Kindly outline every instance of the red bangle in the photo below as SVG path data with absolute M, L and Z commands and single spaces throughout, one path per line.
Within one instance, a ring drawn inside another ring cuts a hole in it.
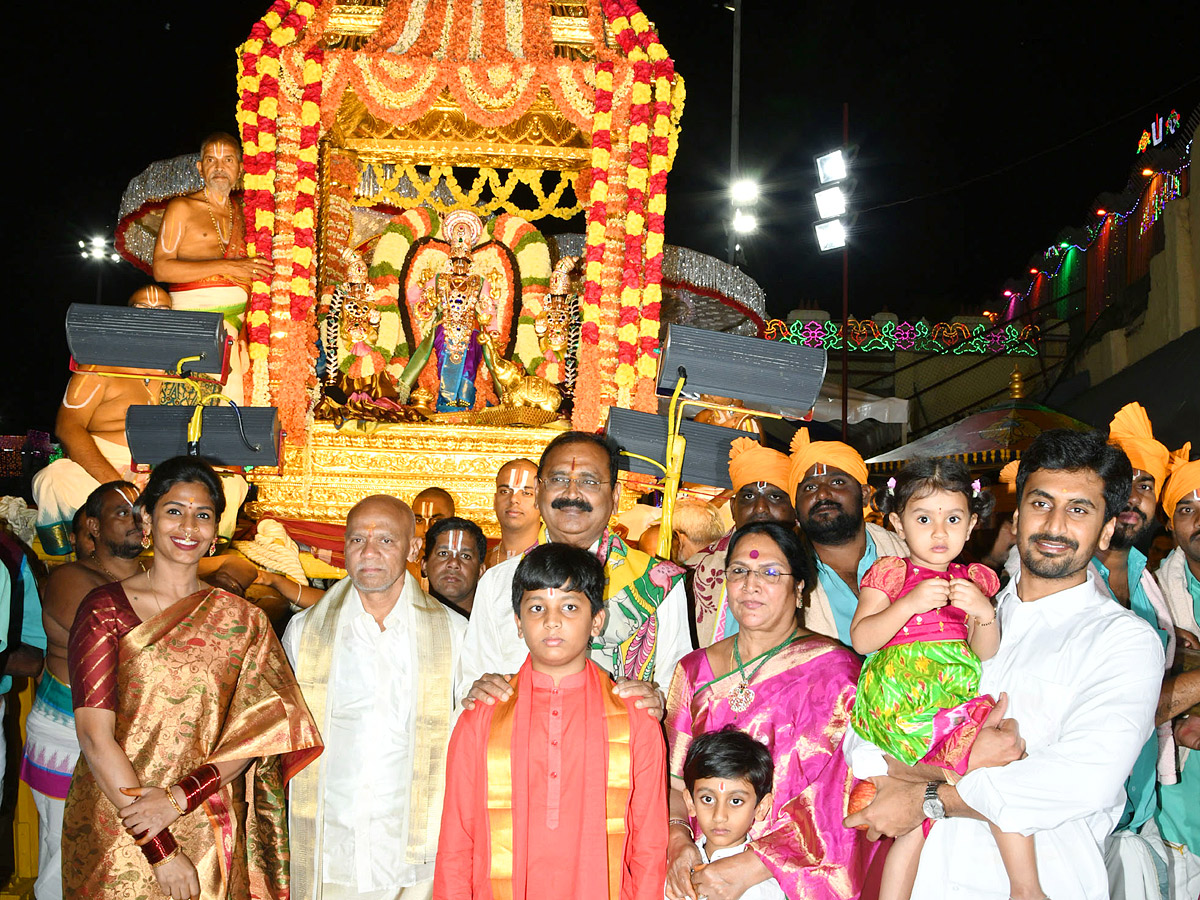
M 162 864 L 178 852 L 179 848 L 169 829 L 164 828 L 147 843 L 141 845 L 140 849 L 149 863 L 152 867 Z
M 185 795 L 184 809 L 188 814 L 198 808 L 205 800 L 219 789 L 221 784 L 221 777 L 219 769 L 215 765 L 206 764 L 191 772 L 177 783 Z

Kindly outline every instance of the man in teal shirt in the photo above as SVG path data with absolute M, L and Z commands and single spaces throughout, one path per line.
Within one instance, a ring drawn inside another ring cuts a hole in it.
M 1180 644 L 1191 649 L 1200 649 L 1200 483 L 1200 460 L 1188 462 L 1186 446 L 1179 456 L 1163 491 L 1162 502 L 1176 546 L 1158 569 L 1156 576 L 1174 619 Z M 1160 807 L 1154 817 L 1164 839 L 1174 845 L 1172 855 L 1173 896 L 1193 896 L 1200 892 L 1200 715 L 1181 715 L 1175 722 L 1174 733 L 1181 761 L 1179 783 L 1159 787 Z M 1169 679 L 1163 690 L 1172 698 L 1167 713 L 1174 714 L 1200 704 L 1200 668 Z

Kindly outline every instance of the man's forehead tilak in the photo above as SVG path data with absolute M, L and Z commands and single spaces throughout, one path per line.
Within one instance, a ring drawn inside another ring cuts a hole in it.
M 464 543 L 465 532 L 459 528 L 445 533 L 447 541 L 446 546 L 451 553 L 458 555 L 462 550 Z
M 528 468 L 524 466 L 512 466 L 507 473 L 507 479 L 503 482 L 501 486 L 505 486 L 514 491 L 522 490 L 531 486 L 534 476 Z

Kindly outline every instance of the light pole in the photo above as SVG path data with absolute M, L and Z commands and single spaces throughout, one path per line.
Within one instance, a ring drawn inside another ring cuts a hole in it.
M 842 440 L 847 440 L 848 424 L 848 259 L 847 226 L 844 217 L 848 211 L 849 173 L 848 163 L 849 149 L 849 106 L 847 102 L 843 106 L 843 147 L 817 157 L 815 161 L 821 189 L 813 194 L 820 221 L 814 226 L 819 248 L 823 252 L 841 249 L 843 259 L 842 298 Z
M 96 263 L 97 278 L 95 302 L 98 306 L 101 302 L 102 274 L 106 263 L 119 263 L 120 257 L 109 240 L 101 236 L 94 236 L 87 242 L 79 239 L 78 244 L 82 258 L 92 260 Z

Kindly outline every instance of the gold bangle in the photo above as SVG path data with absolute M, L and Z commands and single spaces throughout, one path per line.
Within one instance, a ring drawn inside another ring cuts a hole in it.
M 180 851 L 178 845 L 174 850 L 161 860 L 151 864 L 152 868 L 157 868 L 165 864 L 178 856 Z
M 165 790 L 167 798 L 171 804 L 176 810 L 180 817 L 186 816 L 187 812 L 175 799 L 172 792 L 172 786 L 168 786 Z
M 981 622 L 977 616 L 975 620 L 978 627 L 985 627 L 990 626 L 994 624 L 997 616 L 993 615 L 992 619 L 986 622 Z
M 689 822 L 683 818 L 673 817 L 668 819 L 668 826 L 677 825 L 684 827 L 688 830 L 692 840 L 695 840 L 695 834 Z

